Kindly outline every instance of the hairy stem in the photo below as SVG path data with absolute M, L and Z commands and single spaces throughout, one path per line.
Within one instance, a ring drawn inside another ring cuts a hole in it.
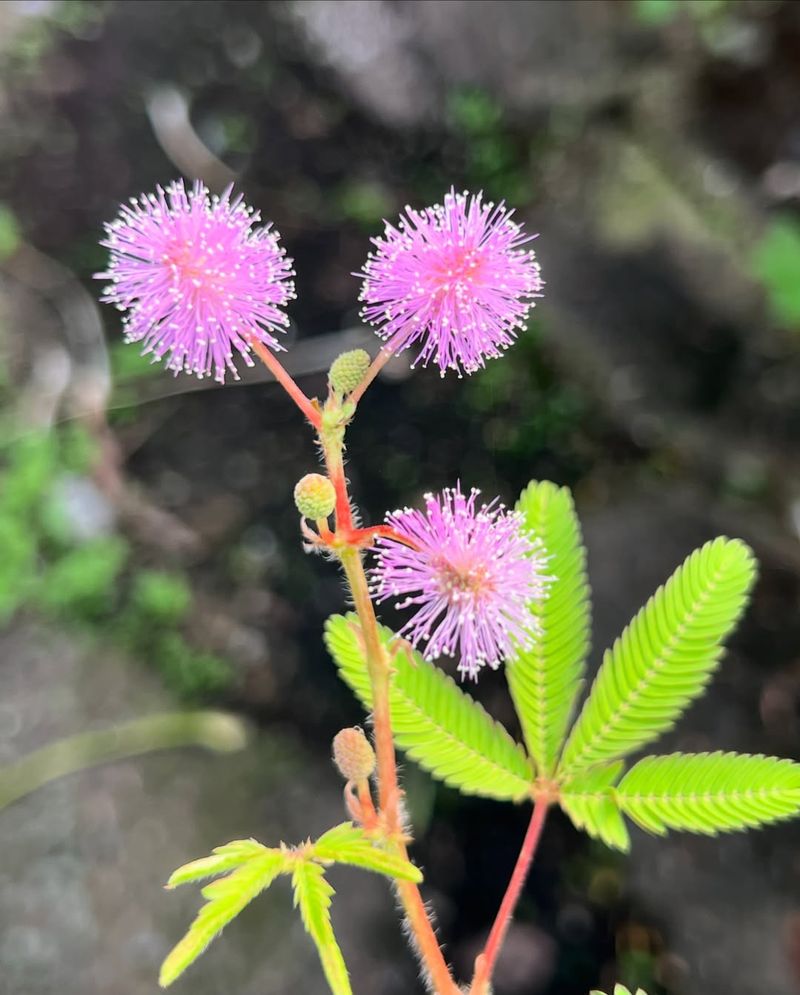
M 530 822 L 512 875 L 483 952 L 476 959 L 475 972 L 469 995 L 490 995 L 490 984 L 492 975 L 539 842 L 545 822 L 548 806 L 547 797 L 539 797 L 535 803 Z
M 377 621 L 369 592 L 360 552 L 356 549 L 348 548 L 341 552 L 341 559 L 361 626 L 372 688 L 373 724 L 376 752 L 380 811 L 384 819 L 387 836 L 400 855 L 408 860 L 400 811 L 401 793 L 398 782 L 389 703 L 390 664 L 380 640 Z M 458 991 L 445 961 L 419 890 L 413 882 L 395 881 L 397 894 L 406 916 L 416 950 L 436 995 L 458 995 Z

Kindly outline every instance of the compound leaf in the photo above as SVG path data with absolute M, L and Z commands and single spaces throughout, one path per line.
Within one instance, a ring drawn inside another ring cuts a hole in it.
M 197 959 L 219 932 L 249 904 L 259 894 L 266 889 L 281 872 L 287 869 L 287 855 L 280 850 L 268 850 L 250 858 L 230 874 L 215 881 L 203 888 L 202 895 L 207 900 L 185 935 L 167 956 L 161 968 L 158 983 L 165 988 L 179 977 L 193 961 Z
M 560 767 L 562 775 L 626 755 L 669 729 L 686 706 L 702 692 L 722 656 L 722 641 L 731 630 L 742 611 L 755 575 L 755 560 L 749 547 L 739 540 L 717 538 L 691 554 L 665 585 L 652 597 L 606 654 L 590 693 L 567 741 Z
M 789 760 L 756 755 L 717 752 L 645 757 L 628 772 L 614 791 L 621 810 L 646 830 L 663 836 L 669 828 L 713 835 L 722 832 L 749 828 L 787 818 L 800 813 L 800 765 Z
M 522 493 L 516 508 L 524 514 L 525 526 L 542 544 L 547 557 L 546 572 L 552 578 L 543 599 L 529 606 L 540 627 L 530 648 L 509 658 L 506 663 L 506 676 L 528 750 L 540 774 L 548 776 L 554 772 L 577 694 L 581 688 L 590 639 L 590 596 L 581 531 L 570 492 L 547 481 L 533 481 Z
M 335 938 L 330 916 L 330 905 L 334 890 L 325 877 L 323 868 L 318 864 L 301 860 L 295 866 L 292 877 L 295 906 L 299 908 L 304 926 L 314 942 L 328 983 L 334 995 L 353 995 L 342 953 Z
M 585 830 L 590 836 L 600 839 L 610 847 L 624 851 L 630 848 L 629 834 L 617 802 L 611 789 L 618 779 L 623 767 L 623 762 L 619 761 L 609 765 L 596 767 L 580 773 L 563 785 L 560 794 L 560 804 L 577 828 Z
M 187 863 L 173 872 L 165 887 L 171 889 L 183 884 L 218 875 L 235 868 L 258 856 L 271 852 L 270 850 L 254 840 L 250 839 L 231 842 L 213 849 L 213 855 Z
M 530 760 L 501 724 L 492 719 L 479 703 L 461 689 L 450 677 L 399 641 L 391 630 L 381 627 L 383 645 L 391 647 L 394 675 L 391 683 L 390 704 L 394 737 L 397 745 L 435 777 L 467 794 L 517 801 L 528 797 L 534 776 Z M 371 688 L 356 615 L 331 617 L 326 624 L 325 641 L 342 677 L 368 710 L 371 706 Z
M 392 878 L 408 880 L 418 883 L 422 881 L 422 872 L 409 861 L 389 851 L 366 836 L 363 829 L 351 823 L 344 823 L 329 830 L 313 844 L 311 852 L 314 858 L 327 863 L 343 863 L 384 874 Z

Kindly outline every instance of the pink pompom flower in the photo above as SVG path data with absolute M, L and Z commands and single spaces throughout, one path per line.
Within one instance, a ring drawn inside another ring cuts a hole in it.
M 110 281 L 101 299 L 128 313 L 123 322 L 126 342 L 144 342 L 143 353 L 152 353 L 155 361 L 167 356 L 167 367 L 177 373 L 182 370 L 223 382 L 228 371 L 237 379 L 234 350 L 251 366 L 250 343 L 253 339 L 276 350 L 282 349 L 274 333 L 284 329 L 289 321 L 282 309 L 295 296 L 292 263 L 269 226 L 255 228 L 261 217 L 227 189 L 221 196 L 212 196 L 200 181 L 188 192 L 180 180 L 168 187 L 132 200 L 106 228 L 106 238 L 100 243 L 110 250 L 109 268 L 96 276 Z
M 372 239 L 376 249 L 369 255 L 362 272 L 362 318 L 375 327 L 389 351 L 396 354 L 411 346 L 420 350 L 412 365 L 433 361 L 443 374 L 449 369 L 470 374 L 485 365 L 486 358 L 497 358 L 514 342 L 543 286 L 534 251 L 525 247 L 531 241 L 503 203 L 483 202 L 482 194 L 456 193 L 451 189 L 441 204 L 418 211 L 408 207 L 396 226 L 386 223 L 384 237 Z
M 517 647 L 529 647 L 538 623 L 528 606 L 543 596 L 548 578 L 544 574 L 544 557 L 539 543 L 524 532 L 522 517 L 496 501 L 478 506 L 478 489 L 465 496 L 458 485 L 437 495 L 426 495 L 426 511 L 404 509 L 392 513 L 385 519 L 395 536 L 382 536 L 377 543 L 377 563 L 372 572 L 373 594 L 378 602 L 398 598 L 398 609 L 415 607 L 416 611 L 400 631 L 415 647 L 425 643 L 424 656 L 430 660 L 442 655 L 459 656 L 458 671 L 474 679 L 485 664 L 494 669 Z

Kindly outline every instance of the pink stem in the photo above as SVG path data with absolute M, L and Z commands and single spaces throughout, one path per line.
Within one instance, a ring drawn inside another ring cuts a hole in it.
M 476 959 L 475 973 L 472 986 L 470 990 L 471 995 L 488 995 L 491 977 L 539 842 L 547 814 L 548 800 L 541 796 L 535 803 L 530 822 L 512 875 L 483 952 Z

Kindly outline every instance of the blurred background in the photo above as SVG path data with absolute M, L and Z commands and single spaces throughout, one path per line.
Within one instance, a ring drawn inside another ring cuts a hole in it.
M 158 965 L 199 906 L 197 891 L 162 892 L 171 869 L 233 838 L 296 842 L 342 819 L 341 784 L 328 758 L 334 732 L 364 718 L 321 648 L 323 619 L 344 606 L 337 571 L 301 550 L 290 490 L 317 458 L 298 413 L 264 373 L 226 387 L 171 376 L 121 343 L 117 313 L 97 305 L 101 226 L 125 199 L 182 175 L 220 190 L 232 180 L 278 229 L 296 262 L 298 289 L 286 362 L 309 394 L 324 392 L 324 370 L 338 351 L 378 340 L 358 325 L 355 278 L 383 218 L 439 200 L 451 184 L 509 200 L 533 231 L 547 286 L 532 323 L 506 360 L 465 381 L 395 364 L 370 392 L 350 434 L 351 480 L 366 521 L 458 479 L 510 500 L 534 476 L 572 486 L 585 529 L 595 601 L 593 665 L 630 616 L 693 547 L 719 533 L 745 537 L 762 562 L 753 604 L 710 691 L 658 750 L 725 748 L 800 757 L 800 5 L 792 0 L 445 0 L 291 0 L 269 3 L 240 0 L 4 0 L 0 12 L 0 995 L 140 995 L 155 993 Z M 677 835 L 657 842 L 634 830 L 631 856 L 620 858 L 553 815 L 497 975 L 497 995 L 578 995 L 620 979 L 659 995 L 785 995 L 800 991 L 800 829 L 794 824 L 716 841 Z M 459 796 L 407 765 L 405 775 L 426 885 L 451 960 L 465 978 L 493 917 L 523 834 L 528 812 Z M 177 995 L 324 993 L 322 974 L 284 886 L 276 883 L 175 986 Z M 384 883 L 357 871 L 335 871 L 334 921 L 359 993 L 403 995 L 422 991 Z M 478 692 L 493 714 L 514 726 L 501 673 L 483 677 Z

